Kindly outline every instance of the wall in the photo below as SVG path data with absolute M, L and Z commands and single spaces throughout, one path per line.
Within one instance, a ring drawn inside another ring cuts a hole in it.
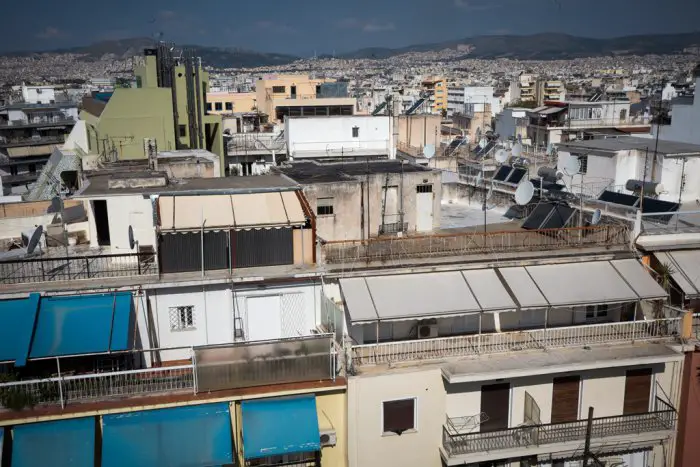
M 396 147 L 407 146 L 418 148 L 422 148 L 427 144 L 432 144 L 439 149 L 441 134 L 441 117 L 438 115 L 431 115 L 424 114 L 407 116 L 403 115 L 394 118 L 394 134 L 397 135 Z
M 317 394 L 316 401 L 319 424 L 319 428 L 322 433 L 325 430 L 334 430 L 336 434 L 337 444 L 334 446 L 322 447 L 321 467 L 344 467 L 348 465 L 347 403 L 347 392 L 343 390 L 337 392 Z
M 350 377 L 348 381 L 348 448 L 349 466 L 354 467 L 416 466 L 427 467 L 441 467 L 441 461 L 439 452 L 445 415 L 446 396 L 440 368 L 435 367 L 428 369 L 415 369 L 402 372 L 393 370 L 388 374 Z M 382 434 L 382 401 L 416 397 L 416 431 L 404 433 L 400 436 Z
M 206 111 L 211 114 L 215 114 L 224 115 L 236 112 L 253 112 L 257 107 L 257 100 L 256 93 L 244 93 L 222 92 L 212 92 L 207 94 L 207 102 L 209 105 Z M 227 111 L 226 103 L 231 103 L 231 109 Z M 221 103 L 221 110 L 217 110 L 216 103 Z
M 293 157 L 305 157 L 314 156 L 331 157 L 367 155 L 384 155 L 389 154 L 390 146 L 390 124 L 389 117 L 381 116 L 345 116 L 347 117 L 297 118 L 288 118 L 285 122 L 285 134 L 289 155 Z M 353 130 L 356 126 L 359 130 L 359 137 L 353 138 Z
M 697 370 L 700 366 L 700 351 L 686 352 L 682 380 L 682 392 L 680 404 L 678 407 L 679 411 L 677 446 L 674 467 L 695 467 L 700 456 L 700 445 L 697 441 L 697 435 L 700 431 L 700 388 L 700 380 L 697 376 Z
M 153 210 L 150 198 L 144 198 L 140 195 L 135 196 L 116 196 L 107 198 L 107 206 L 112 254 L 135 252 L 129 248 L 128 231 L 128 225 L 132 226 L 134 233 L 134 239 L 139 242 L 139 246 L 156 246 L 155 229 L 153 222 Z M 91 234 L 91 238 L 96 242 L 96 236 Z

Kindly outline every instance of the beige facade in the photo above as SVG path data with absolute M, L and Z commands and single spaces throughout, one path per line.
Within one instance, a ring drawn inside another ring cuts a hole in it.
M 221 92 L 211 92 L 206 95 L 207 103 L 207 111 L 212 114 L 225 115 L 236 113 L 255 112 L 257 109 L 257 94 L 253 92 L 247 93 Z
M 441 118 L 439 115 L 419 114 L 421 115 L 403 115 L 394 117 L 394 136 L 396 140 L 396 147 L 400 150 L 403 148 L 417 148 L 421 149 L 426 145 L 434 145 L 435 148 L 439 148 L 441 139 Z

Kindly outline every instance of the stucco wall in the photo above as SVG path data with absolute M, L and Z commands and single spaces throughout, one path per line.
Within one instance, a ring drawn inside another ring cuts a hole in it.
M 315 118 L 311 117 L 297 118 L 287 118 L 285 122 L 285 136 L 290 157 L 302 157 L 320 154 L 324 156 L 339 157 L 343 155 L 350 157 L 361 150 L 362 155 L 373 154 L 380 155 L 389 153 L 390 145 L 390 124 L 389 117 L 381 116 L 345 116 L 331 118 L 325 117 Z M 358 136 L 353 138 L 353 128 L 357 128 Z

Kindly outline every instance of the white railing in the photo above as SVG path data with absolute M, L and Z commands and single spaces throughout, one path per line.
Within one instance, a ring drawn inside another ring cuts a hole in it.
M 649 320 L 563 327 L 510 332 L 480 334 L 440 338 L 357 345 L 352 346 L 352 362 L 354 366 L 362 365 L 383 364 L 407 361 L 438 359 L 453 357 L 491 354 L 534 349 L 548 349 L 599 344 L 628 342 L 644 340 L 675 339 L 680 337 L 680 318 Z
M 55 404 L 64 407 L 67 403 L 119 398 L 160 393 L 185 392 L 194 390 L 193 365 L 178 366 L 82 375 L 54 377 L 36 380 L 9 382 L 0 384 L 0 405 L 10 408 L 20 409 L 41 404 Z

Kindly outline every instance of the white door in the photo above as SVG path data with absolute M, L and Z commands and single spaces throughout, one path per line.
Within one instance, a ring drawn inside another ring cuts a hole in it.
M 280 339 L 282 336 L 282 331 L 280 305 L 280 295 L 269 296 L 247 297 L 246 304 L 247 332 L 248 330 L 247 340 L 254 341 Z
M 416 231 L 421 232 L 427 232 L 433 229 L 433 185 L 417 185 L 416 216 Z

